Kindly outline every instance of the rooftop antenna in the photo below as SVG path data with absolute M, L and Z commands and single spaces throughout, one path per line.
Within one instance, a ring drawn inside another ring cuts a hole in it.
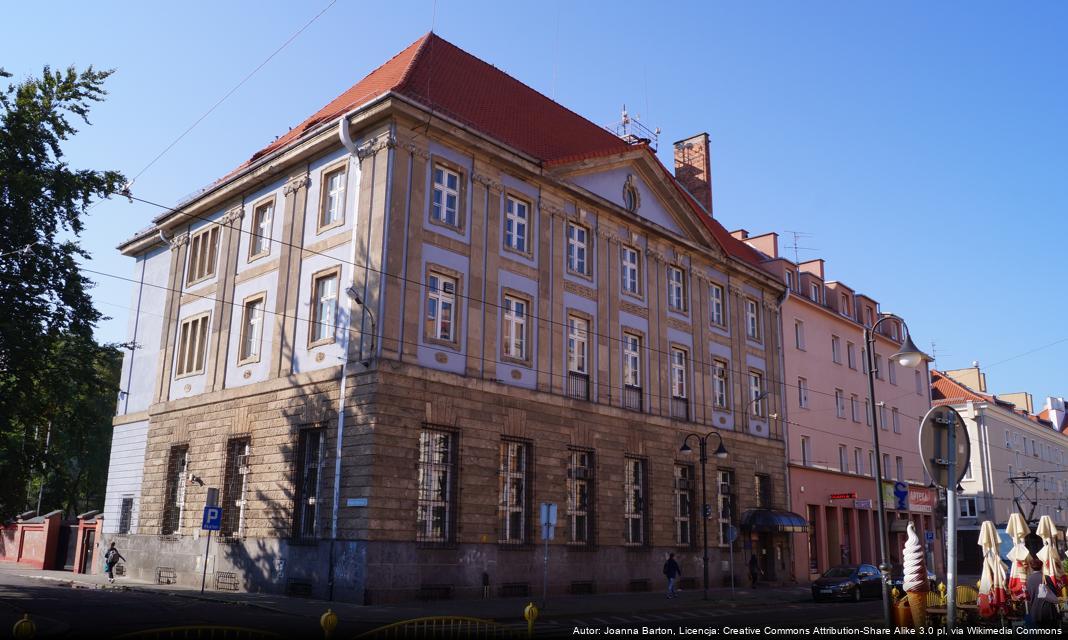
M 799 255 L 799 250 L 805 250 L 814 251 L 818 249 L 812 248 L 799 246 L 799 240 L 802 238 L 807 238 L 812 237 L 812 234 L 806 232 L 786 230 L 785 233 L 792 235 L 793 239 L 791 244 L 790 244 L 785 248 L 793 249 L 795 264 L 800 264 Z
M 643 144 L 648 144 L 653 151 L 657 151 L 658 139 L 661 132 L 661 128 L 650 129 L 642 123 L 640 113 L 632 117 L 624 104 L 621 112 L 620 121 L 605 127 L 610 132 L 632 145 Z

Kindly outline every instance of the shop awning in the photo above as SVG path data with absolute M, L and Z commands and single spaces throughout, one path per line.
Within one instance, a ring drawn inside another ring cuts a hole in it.
M 809 528 L 808 521 L 800 515 L 789 511 L 769 509 L 753 509 L 743 513 L 741 519 L 741 529 L 758 532 L 771 532 L 794 533 L 806 532 Z

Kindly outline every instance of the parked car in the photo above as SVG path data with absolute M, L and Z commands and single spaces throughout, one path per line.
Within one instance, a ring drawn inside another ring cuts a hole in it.
M 903 565 L 894 563 L 891 567 L 890 576 L 888 584 L 889 589 L 896 587 L 903 592 Z M 937 591 L 937 586 L 938 582 L 937 575 L 928 567 L 927 574 L 930 591 Z
M 880 571 L 875 566 L 868 564 L 846 565 L 837 566 L 827 570 L 824 574 L 813 582 L 811 586 L 814 601 L 847 599 L 858 602 L 865 597 L 881 597 Z

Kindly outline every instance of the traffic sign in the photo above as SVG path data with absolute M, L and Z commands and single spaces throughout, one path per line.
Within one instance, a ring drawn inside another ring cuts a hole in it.
M 554 503 L 541 503 L 540 508 L 540 518 L 542 529 L 542 540 L 553 540 L 555 527 L 557 522 L 557 505 Z
M 738 532 L 737 528 L 732 525 L 728 525 L 727 530 L 727 540 L 729 544 L 734 542 L 738 536 Z
M 924 418 L 919 431 L 919 449 L 923 466 L 936 485 L 953 491 L 967 472 L 970 460 L 970 441 L 964 421 L 956 410 L 948 406 L 939 406 L 931 409 Z M 948 467 L 950 459 L 949 442 L 949 429 L 952 425 L 956 440 L 955 478 L 948 478 Z
M 933 531 L 926 531 L 925 534 L 925 538 L 926 542 L 931 543 L 933 543 L 935 539 L 935 535 Z
M 202 529 L 210 531 L 218 531 L 221 529 L 222 509 L 221 507 L 213 506 L 208 506 L 204 508 L 202 523 Z
M 711 519 L 712 515 L 712 507 L 708 504 L 704 504 L 703 511 L 705 519 Z

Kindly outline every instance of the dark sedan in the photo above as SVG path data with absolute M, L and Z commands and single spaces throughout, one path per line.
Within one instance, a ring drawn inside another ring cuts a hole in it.
M 812 593 L 814 601 L 846 599 L 858 602 L 865 597 L 880 597 L 881 592 L 880 574 L 876 566 L 865 564 L 859 565 L 844 565 L 831 568 L 812 583 Z

